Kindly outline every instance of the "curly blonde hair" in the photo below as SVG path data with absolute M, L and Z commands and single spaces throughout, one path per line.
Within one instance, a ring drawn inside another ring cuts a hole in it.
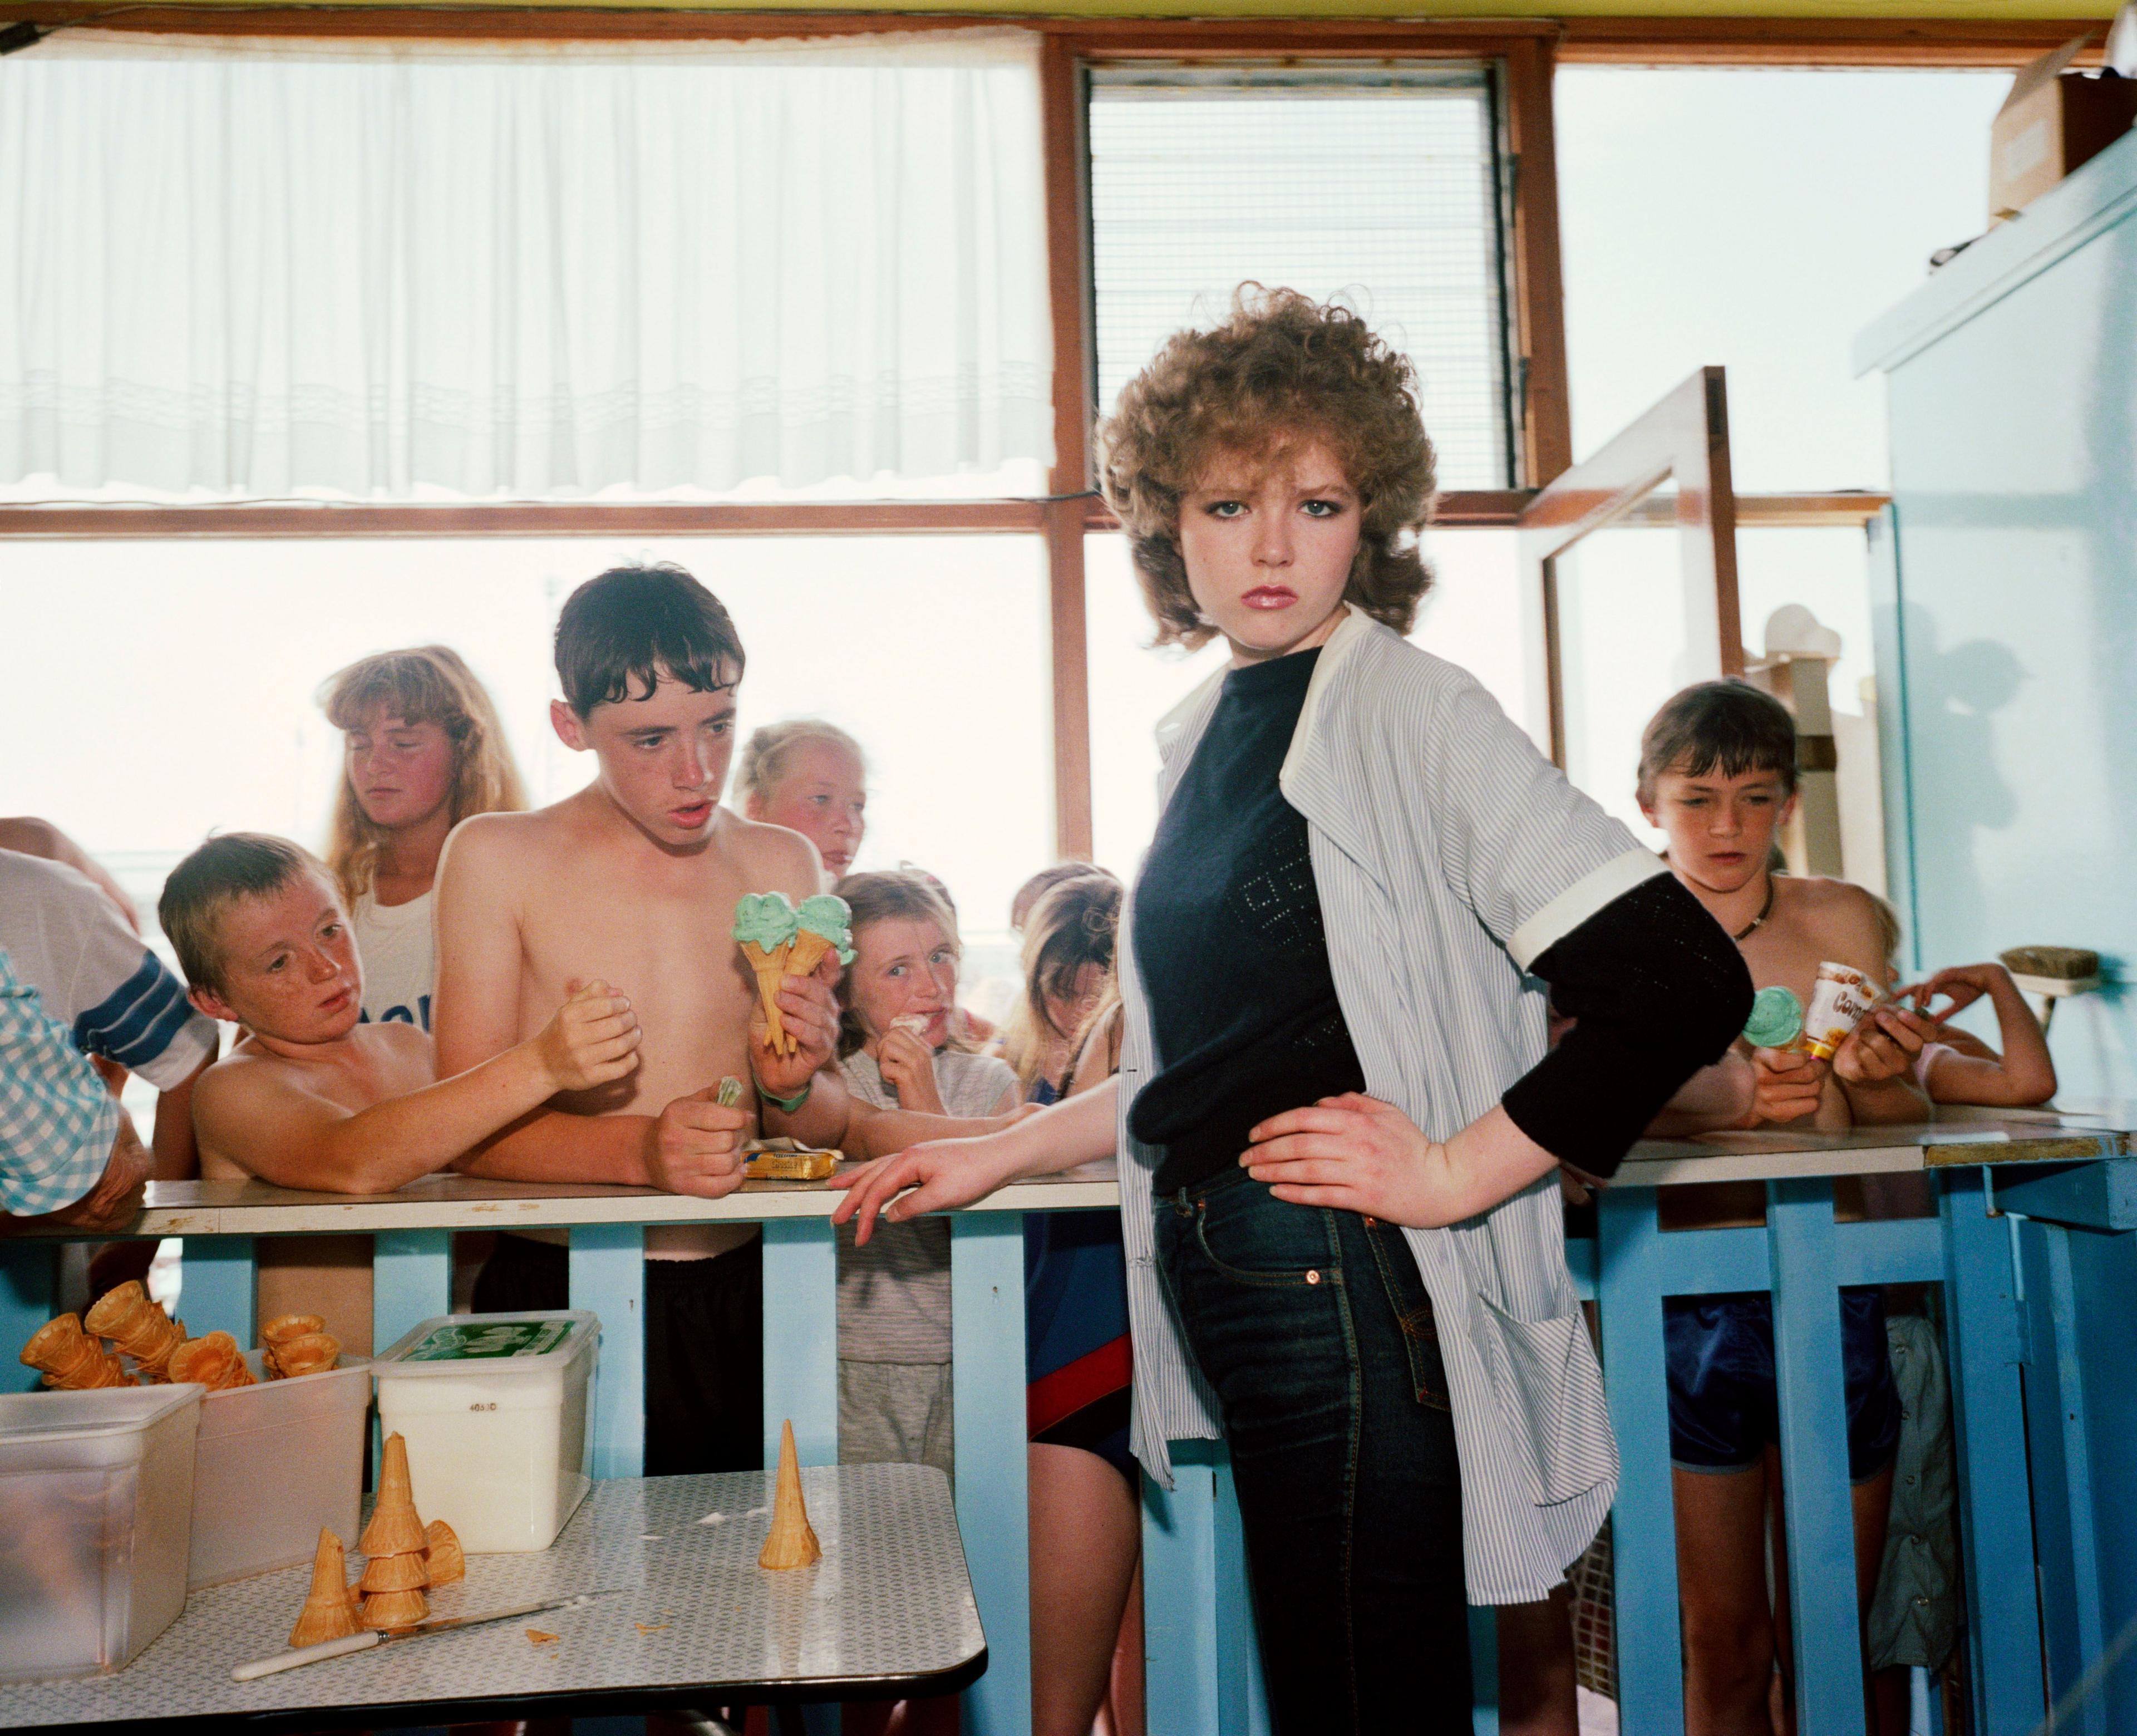
M 1113 413 L 1097 427 L 1102 488 L 1129 535 L 1135 567 L 1157 629 L 1156 643 L 1200 646 L 1215 635 L 1192 598 L 1179 539 L 1179 504 L 1218 461 L 1238 456 L 1267 463 L 1308 441 L 1326 444 L 1361 500 L 1361 538 L 1343 597 L 1372 617 L 1406 634 L 1432 579 L 1415 539 L 1429 512 L 1435 489 L 1435 451 L 1420 420 L 1414 368 L 1351 309 L 1250 282 L 1239 287 L 1229 317 L 1211 329 L 1177 332 L 1121 393 Z

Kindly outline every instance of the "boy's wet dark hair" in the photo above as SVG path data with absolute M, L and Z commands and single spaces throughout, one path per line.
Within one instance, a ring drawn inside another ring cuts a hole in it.
M 565 699 L 582 719 L 600 705 L 649 698 L 664 674 L 701 693 L 714 693 L 738 685 L 746 659 L 732 619 L 717 597 L 679 565 L 661 564 L 612 568 L 582 584 L 569 596 L 560 614 L 555 637 L 555 662 Z
M 1638 773 L 1638 796 L 1643 803 L 1653 804 L 1658 778 L 1667 772 L 1701 778 L 1717 769 L 1729 778 L 1755 772 L 1771 773 L 1780 780 L 1786 793 L 1794 794 L 1797 780 L 1797 743 L 1794 718 L 1778 700 L 1742 680 L 1730 679 L 1698 683 L 1682 690 L 1659 709 L 1643 731 Z
M 170 941 L 190 986 L 221 994 L 224 963 L 219 934 L 220 921 L 231 907 L 244 900 L 273 895 L 303 874 L 314 873 L 330 890 L 335 883 L 323 863 L 297 844 L 270 835 L 236 831 L 209 838 L 174 867 L 160 893 L 157 910 L 159 924 Z

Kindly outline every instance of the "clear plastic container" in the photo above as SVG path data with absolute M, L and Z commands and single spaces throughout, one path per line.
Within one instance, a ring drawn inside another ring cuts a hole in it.
M 423 1519 L 445 1519 L 470 1553 L 538 1551 L 548 1548 L 590 1488 L 591 1440 L 587 1416 L 601 1324 L 591 1311 L 448 1315 L 424 1322 L 373 1360 L 381 1430 L 405 1437 L 415 1503 Z
M 0 1683 L 89 1675 L 121 1670 L 181 1613 L 185 1604 L 202 1387 L 186 1385 L 0 1395 Z
M 260 1349 L 245 1358 L 259 1384 L 207 1393 L 202 1404 L 192 1524 L 189 1587 L 197 1588 L 311 1561 L 321 1529 L 332 1530 L 353 1548 L 358 1524 L 371 1380 L 368 1360 L 344 1357 L 334 1369 L 290 1379 L 265 1380 Z M 260 1499 L 263 1469 L 275 1476 L 272 1499 Z

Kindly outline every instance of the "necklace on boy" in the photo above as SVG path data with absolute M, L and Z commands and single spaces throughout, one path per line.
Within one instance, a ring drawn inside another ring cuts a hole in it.
M 1732 934 L 1732 941 L 1740 943 L 1761 927 L 1767 919 L 1773 908 L 1775 891 L 1774 877 L 1769 873 L 1767 895 L 1758 914 L 1747 926 Z

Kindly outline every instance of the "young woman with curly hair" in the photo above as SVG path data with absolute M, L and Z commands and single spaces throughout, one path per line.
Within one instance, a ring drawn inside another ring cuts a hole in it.
M 1127 389 L 1101 432 L 1106 490 L 1128 531 L 1161 640 L 1227 641 L 1230 664 L 1161 725 L 1163 807 L 1117 948 L 1126 1036 L 1117 1080 L 983 1139 L 918 1147 L 857 1180 L 849 1210 L 900 1218 L 1105 1153 L 1119 1153 L 1135 1367 L 1134 1450 L 1147 1473 L 1169 1482 L 1169 1441 L 1221 1436 L 1229 1447 L 1242 1516 L 1272 1721 L 1278 1731 L 1468 1731 L 1471 1699 L 1465 1605 L 1541 1601 L 1594 1536 L 1614 1493 L 1615 1458 L 1595 1360 L 1565 1263 L 1557 1169 L 1604 1178 L 1688 1077 L 1724 1056 L 1750 1009 L 1750 987 L 1736 949 L 1661 861 L 1548 763 L 1472 676 L 1405 641 L 1429 578 L 1414 541 L 1429 502 L 1434 466 L 1409 364 L 1346 310 L 1250 287 L 1215 329 L 1177 334 Z M 1546 1045 L 1546 1002 L 1574 1022 L 1555 1049 Z

